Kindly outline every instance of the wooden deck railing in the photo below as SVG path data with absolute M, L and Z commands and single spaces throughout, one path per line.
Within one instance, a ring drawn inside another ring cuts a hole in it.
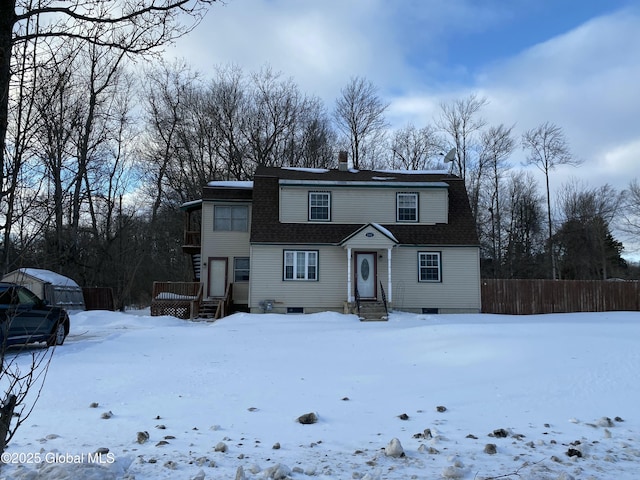
M 153 289 L 151 307 L 151 316 L 170 315 L 185 319 L 192 319 L 197 317 L 200 303 L 202 299 L 202 284 L 198 282 L 154 282 Z
M 184 245 L 191 246 L 201 246 L 201 233 L 198 229 L 198 231 L 191 231 L 185 230 L 184 233 Z

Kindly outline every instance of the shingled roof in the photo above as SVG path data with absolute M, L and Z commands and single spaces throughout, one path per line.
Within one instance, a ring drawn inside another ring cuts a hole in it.
M 332 182 L 379 182 L 381 186 L 388 182 L 391 175 L 394 182 L 443 182 L 448 185 L 449 199 L 449 223 L 432 225 L 409 224 L 381 224 L 393 234 L 400 244 L 411 245 L 454 245 L 477 246 L 479 242 L 464 183 L 461 179 L 443 172 L 431 173 L 387 172 L 366 170 L 350 171 L 311 169 L 294 169 L 271 167 L 258 167 L 254 177 L 252 218 L 250 242 L 257 243 L 298 244 L 329 244 L 336 245 L 367 223 L 349 224 L 279 223 L 279 180 L 301 181 L 316 180 Z

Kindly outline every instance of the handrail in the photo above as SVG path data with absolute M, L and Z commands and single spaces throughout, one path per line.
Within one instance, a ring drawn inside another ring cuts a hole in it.
M 386 315 L 388 316 L 388 309 L 387 300 L 385 292 L 382 281 L 380 281 L 380 285 L 382 298 L 385 310 Z
M 225 317 L 229 313 L 232 301 L 233 293 L 233 283 L 229 283 L 226 288 L 225 295 L 222 299 L 219 300 L 215 314 L 213 319 L 219 319 Z
M 191 302 L 190 311 L 190 319 L 192 320 L 198 317 L 199 313 L 199 308 L 202 300 L 203 294 L 203 284 L 200 284 L 196 298 L 196 299 Z
M 357 286 L 356 284 L 354 287 L 355 300 L 357 309 L 358 316 L 360 316 L 360 297 Z
M 153 285 L 152 297 L 155 301 L 162 298 L 158 298 L 163 296 L 167 298 L 194 297 L 198 295 L 201 288 L 200 282 L 166 282 L 154 281 Z

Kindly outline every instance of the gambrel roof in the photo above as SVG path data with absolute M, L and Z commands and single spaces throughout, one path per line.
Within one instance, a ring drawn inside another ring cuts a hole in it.
M 381 224 L 381 227 L 387 230 L 397 239 L 398 243 L 408 245 L 478 246 L 479 242 L 465 187 L 463 180 L 444 171 L 434 172 L 406 172 L 388 171 L 320 169 L 297 169 L 270 167 L 257 167 L 254 178 L 250 243 L 303 244 L 328 244 L 337 245 L 370 222 L 364 217 L 362 223 L 357 224 L 317 223 L 279 223 L 279 194 L 280 184 L 296 185 L 296 182 L 329 186 L 375 187 L 404 188 L 414 186 L 418 188 L 447 188 L 449 197 L 448 223 L 432 224 Z

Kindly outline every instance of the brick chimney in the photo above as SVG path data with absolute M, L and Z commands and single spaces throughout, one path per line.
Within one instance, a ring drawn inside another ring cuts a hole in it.
M 345 172 L 348 171 L 348 161 L 347 152 L 343 150 L 339 152 L 338 157 L 338 167 L 339 171 Z

